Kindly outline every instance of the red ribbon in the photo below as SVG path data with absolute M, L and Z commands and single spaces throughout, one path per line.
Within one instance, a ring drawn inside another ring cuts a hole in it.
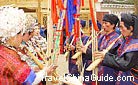
M 61 10 L 65 10 L 64 4 L 63 4 L 62 0 L 57 0 L 58 2 L 58 8 Z
M 66 12 L 65 21 L 66 23 L 65 24 L 66 36 L 70 37 L 68 36 L 71 36 L 69 34 L 69 30 L 68 32 L 69 27 L 68 22 L 67 11 Z
M 77 0 L 74 0 L 73 3 L 73 5 L 77 5 Z
M 81 3 L 83 7 L 84 5 L 84 0 L 81 0 Z
M 98 2 L 98 0 L 95 0 L 95 2 Z
M 80 36 L 80 21 L 79 20 L 75 20 L 74 28 L 75 40 L 73 41 L 77 42 L 76 41 Z M 79 15 L 76 14 L 77 15 L 75 15 L 77 19 Z
M 57 24 L 58 22 L 58 18 L 56 5 L 56 0 L 52 0 L 51 5 L 51 9 L 52 7 L 51 13 L 53 24 Z
M 97 28 L 97 23 L 96 23 L 94 10 L 92 6 L 92 2 L 93 1 L 89 0 L 90 12 L 91 17 L 92 21 L 95 31 L 99 31 L 98 26 Z

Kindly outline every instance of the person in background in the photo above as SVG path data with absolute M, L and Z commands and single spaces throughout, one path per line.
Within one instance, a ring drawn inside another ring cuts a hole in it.
M 44 28 L 45 26 L 45 28 L 44 32 L 45 36 L 47 42 L 47 26 L 45 24 Z
M 45 30 L 46 30 L 45 26 L 43 24 L 42 27 L 40 23 L 38 23 L 38 27 L 40 28 L 40 35 L 44 38 L 46 38 Z
M 99 31 L 102 29 L 102 25 L 97 19 L 97 24 Z M 89 22 L 90 34 L 91 36 L 92 28 L 92 21 L 90 19 Z

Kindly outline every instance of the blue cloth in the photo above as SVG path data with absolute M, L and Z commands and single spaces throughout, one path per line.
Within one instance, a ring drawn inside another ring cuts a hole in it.
M 23 85 L 32 85 L 32 84 L 34 81 L 36 77 L 36 75 L 34 71 L 32 69 L 30 73 L 24 82 L 23 81 Z
M 86 25 L 86 21 L 84 20 L 80 20 L 80 23 L 82 26 L 83 29 Z
M 67 3 L 67 14 L 68 22 L 69 30 L 67 31 L 72 32 L 73 25 L 75 21 L 74 16 L 72 15 L 76 14 L 77 10 L 75 5 L 73 5 L 74 0 L 68 0 Z
M 115 28 L 116 34 L 117 32 L 120 36 L 121 32 L 120 29 L 117 27 Z
M 46 36 L 44 31 L 46 30 L 42 28 L 40 28 L 40 35 L 45 38 Z

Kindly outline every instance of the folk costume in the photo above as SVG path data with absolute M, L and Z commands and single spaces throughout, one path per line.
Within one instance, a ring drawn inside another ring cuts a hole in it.
M 108 67 L 104 66 L 99 66 L 98 70 L 98 74 L 99 80 L 100 85 L 115 85 L 116 82 L 114 81 L 109 81 L 101 80 L 100 82 L 100 77 L 103 76 L 104 77 L 108 75 L 108 76 L 112 76 L 115 80 L 117 78 L 118 72 L 118 71 Z M 99 37 L 98 44 L 99 51 L 101 51 L 105 49 L 118 37 L 119 37 L 119 33 L 118 35 L 115 31 L 110 32 L 112 33 L 102 35 Z M 112 14 L 105 14 L 103 18 L 103 21 L 108 22 L 111 24 L 114 24 L 116 28 L 116 24 L 117 24 L 119 20 L 118 17 Z M 118 43 L 111 48 L 117 48 L 120 44 Z M 116 53 L 113 49 L 112 53 L 116 54 L 117 52 Z M 115 29 L 114 27 L 113 29 Z
M 75 53 L 76 47 L 75 50 L 70 51 L 68 65 L 69 73 L 74 76 L 78 76 L 76 77 L 80 76 L 80 72 L 78 70 L 78 66 L 76 65 L 77 59 L 72 59 L 72 57 L 76 52 Z M 81 39 L 83 44 L 85 45 L 89 37 L 82 34 Z M 69 40 L 70 41 L 69 44 L 71 42 L 74 36 L 72 35 Z M 75 46 L 76 46 L 76 42 L 74 41 L 72 45 Z M 83 56 L 83 55 L 82 54 L 82 56 Z
M 123 43 L 121 45 L 118 49 L 117 52 L 118 52 L 117 55 L 110 53 L 110 52 L 105 55 L 103 63 L 104 66 L 108 66 L 108 67 L 116 69 L 114 70 L 119 70 L 120 72 L 119 71 L 119 75 L 121 79 L 121 80 L 118 81 L 117 84 L 122 85 L 137 85 L 138 83 L 138 56 L 137 58 L 138 52 L 138 31 L 136 31 L 138 26 L 137 27 L 138 19 L 136 16 L 129 14 L 122 14 L 121 17 L 121 21 L 124 22 L 124 26 L 127 27 L 128 30 L 130 26 L 133 26 L 133 32 L 132 30 L 133 35 L 132 36 L 128 36 L 123 39 Z M 126 77 L 131 76 L 131 78 L 126 80 L 122 79 L 124 77 L 128 78 Z
M 108 75 L 108 76 L 112 76 L 115 80 L 118 74 L 118 71 L 115 70 L 111 68 L 104 66 L 99 66 L 98 70 L 99 84 L 102 85 L 115 85 L 115 81 L 111 82 L 112 81 L 108 81 L 100 80 L 100 77 L 103 76 L 104 77 Z M 119 35 L 120 34 L 118 34 L 114 31 L 112 31 L 112 32 L 108 34 L 100 35 L 99 39 L 98 40 L 98 47 L 99 51 L 101 51 L 107 48 Z M 119 20 L 118 17 L 112 14 L 105 14 L 103 18 L 103 21 L 108 22 L 111 24 L 114 24 L 116 27 L 116 23 L 117 24 Z M 114 45 L 112 48 L 116 48 L 121 44 L 117 43 L 119 44 Z M 111 52 L 115 53 L 117 52 L 113 51 Z
M 43 79 L 46 74 L 46 67 L 44 67 L 44 69 L 36 73 L 32 70 L 30 68 L 26 63 L 20 60 L 20 56 L 25 56 L 17 49 L 21 43 L 23 34 L 25 31 L 25 27 L 26 22 L 25 17 L 26 19 L 24 11 L 20 9 L 20 11 L 18 8 L 14 8 L 9 6 L 3 6 L 5 7 L 0 7 L 0 30 L 3 30 L 1 31 L 0 32 L 0 37 L 2 37 L 1 41 L 3 42 L 0 45 L 0 70 L 1 68 L 0 77 L 0 85 L 19 85 L 24 84 L 26 85 L 37 84 Z M 20 40 L 18 43 L 17 40 Z M 11 42 L 13 43 L 8 43 Z M 15 41 L 17 42 L 14 42 Z

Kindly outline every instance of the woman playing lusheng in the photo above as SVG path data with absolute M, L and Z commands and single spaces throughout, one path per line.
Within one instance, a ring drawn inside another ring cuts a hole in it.
M 104 29 L 104 33 L 99 36 L 98 41 L 98 49 L 101 51 L 107 48 L 107 47 L 120 35 L 115 32 L 115 28 L 119 20 L 117 16 L 113 14 L 105 14 L 102 21 L 103 21 L 102 26 L 103 31 Z M 114 85 L 115 83 L 115 81 L 105 81 L 100 79 L 101 76 L 106 76 L 106 75 L 114 77 L 115 80 L 116 78 L 118 73 L 119 72 L 114 69 L 110 68 L 106 66 L 99 65 L 98 70 L 98 76 L 99 80 L 98 78 L 99 81 L 98 81 L 100 85 Z M 82 47 L 82 52 L 87 54 L 89 56 L 86 56 L 87 59 L 87 57 L 91 58 L 92 54 L 92 52 L 90 48 Z M 115 48 L 116 48 L 120 45 L 119 42 L 117 44 L 112 47 Z M 110 51 L 115 54 L 117 52 L 113 50 L 114 51 Z M 91 63 L 88 64 L 86 68 L 91 64 Z M 87 70 L 86 72 L 88 72 Z M 91 78 L 91 75 L 90 76 Z
M 120 27 L 121 32 L 124 38 L 123 37 L 123 41 L 119 48 L 117 50 L 117 55 L 115 55 L 109 52 L 105 54 L 104 51 L 100 52 L 96 52 L 92 55 L 95 57 L 99 58 L 103 58 L 103 62 L 101 63 L 105 66 L 109 66 L 107 67 L 113 68 L 119 71 L 120 71 L 119 74 L 120 78 L 119 76 L 119 79 L 121 81 L 117 82 L 121 85 L 138 85 L 138 56 L 137 58 L 138 52 L 138 30 L 137 32 L 138 28 L 138 17 L 134 15 L 130 14 L 121 14 L 121 18 Z M 128 75 L 129 76 L 133 76 L 132 77 L 128 79 Z M 127 78 L 127 79 L 123 80 L 125 79 L 122 80 L 123 77 Z

